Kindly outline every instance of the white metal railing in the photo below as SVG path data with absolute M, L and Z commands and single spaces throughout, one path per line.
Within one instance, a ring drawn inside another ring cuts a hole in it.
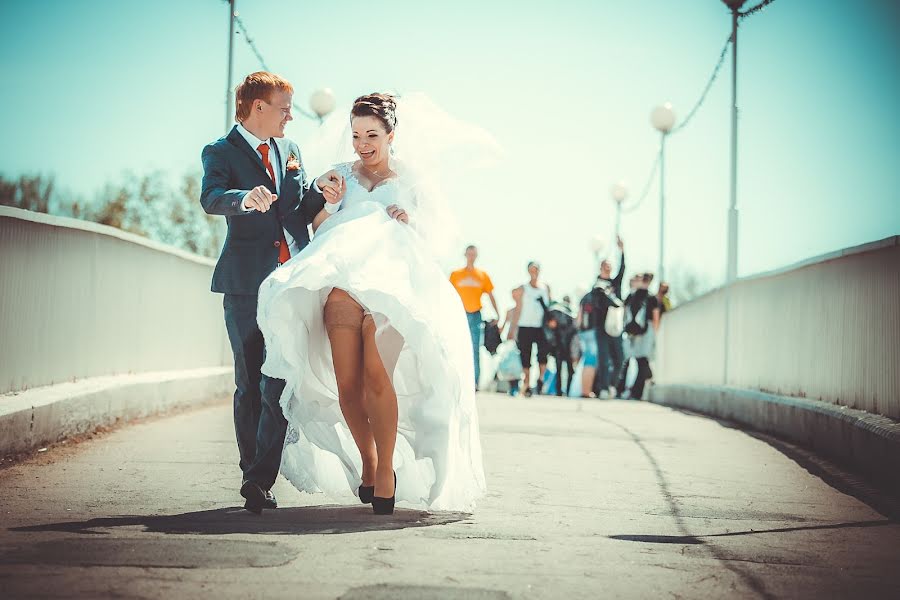
M 661 384 L 686 384 L 726 386 L 764 391 L 781 395 L 807 397 L 900 419 L 900 238 L 895 237 L 817 257 L 780 270 L 738 280 L 730 290 L 720 288 L 665 314 L 659 341 L 655 380 Z M 726 336 L 726 312 L 729 327 Z
M 231 355 L 224 323 L 221 297 L 208 291 L 214 262 L 104 225 L 0 206 L 0 394 L 94 376 L 231 365 Z

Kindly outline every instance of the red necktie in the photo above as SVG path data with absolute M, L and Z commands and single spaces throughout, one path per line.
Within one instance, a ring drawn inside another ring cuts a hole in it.
M 291 257 L 290 253 L 283 229 L 279 226 L 280 240 L 278 245 L 279 249 L 279 256 L 278 261 L 280 265 L 288 261 Z M 274 171 L 270 161 L 269 160 L 269 147 L 267 143 L 263 143 L 258 146 L 257 150 L 261 153 L 263 165 L 264 165 L 274 184 L 276 181 Z

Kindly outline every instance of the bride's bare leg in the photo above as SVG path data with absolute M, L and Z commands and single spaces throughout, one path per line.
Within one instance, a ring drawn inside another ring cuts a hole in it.
M 392 462 L 397 435 L 398 419 L 397 397 L 391 379 L 386 370 L 375 343 L 376 326 L 370 314 L 364 318 L 362 329 L 364 364 L 364 376 L 366 411 L 369 416 L 369 422 L 374 436 L 378 459 L 375 482 L 375 496 L 382 498 L 394 497 L 394 478 Z
M 363 318 L 363 309 L 351 296 L 342 290 L 336 289 L 330 293 L 324 308 L 324 320 L 332 348 L 333 360 L 338 389 L 340 406 L 346 422 L 360 453 L 363 467 L 362 478 L 362 485 L 371 486 L 375 484 L 377 457 L 375 440 L 365 409 L 363 383 L 363 342 L 361 333 Z

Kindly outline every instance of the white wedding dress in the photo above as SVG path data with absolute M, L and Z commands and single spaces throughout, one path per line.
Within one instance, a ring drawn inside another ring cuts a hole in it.
M 401 177 L 387 180 L 369 192 L 356 178 L 349 162 L 336 167 L 347 179 L 342 208 L 323 223 L 309 246 L 273 273 L 260 286 L 258 320 L 267 347 L 264 374 L 287 381 L 280 403 L 289 424 L 280 471 L 301 491 L 322 492 L 336 499 L 354 500 L 361 481 L 361 458 L 340 410 L 329 339 L 323 323 L 323 305 L 334 287 L 349 292 L 374 318 L 377 326 L 376 343 L 385 365 L 397 364 L 392 377 L 398 398 L 399 420 L 394 465 L 397 476 L 397 504 L 437 510 L 469 511 L 486 489 L 473 384 L 474 378 L 469 332 L 461 301 L 416 228 L 417 204 L 413 186 Z M 400 204 L 410 215 L 409 226 L 391 219 L 385 211 L 390 204 Z

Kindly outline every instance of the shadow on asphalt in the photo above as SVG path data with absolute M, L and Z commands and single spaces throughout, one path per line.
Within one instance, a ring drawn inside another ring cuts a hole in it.
M 760 597 L 766 600 L 774 600 L 775 596 L 768 591 L 763 580 L 751 571 L 736 564 L 732 558 L 713 543 L 700 540 L 698 536 L 689 531 L 677 498 L 672 494 L 669 482 L 657 459 L 644 442 L 642 437 L 627 427 L 611 419 L 594 415 L 597 419 L 617 428 L 626 434 L 644 455 L 655 474 L 660 492 L 669 507 L 669 513 L 681 535 L 675 536 L 647 535 L 620 535 L 608 536 L 612 539 L 651 543 L 698 544 L 706 552 L 737 576 Z
M 608 536 L 610 539 L 651 543 L 688 544 L 705 544 L 704 538 L 728 537 L 754 535 L 770 533 L 783 533 L 801 531 L 875 527 L 880 526 L 892 525 L 894 521 L 887 519 L 877 520 L 850 522 L 832 524 L 764 529 L 686 536 L 660 535 L 640 535 L 624 534 Z
M 104 517 L 80 521 L 71 521 L 11 528 L 10 532 L 60 532 L 99 535 L 105 534 L 104 529 L 141 526 L 149 533 L 208 535 L 245 534 L 286 535 L 354 533 L 447 525 L 468 519 L 470 515 L 466 513 L 449 512 L 431 513 L 420 511 L 398 509 L 392 516 L 375 516 L 369 506 L 327 506 L 281 508 L 267 511 L 258 516 L 238 508 L 226 508 L 169 515 Z

